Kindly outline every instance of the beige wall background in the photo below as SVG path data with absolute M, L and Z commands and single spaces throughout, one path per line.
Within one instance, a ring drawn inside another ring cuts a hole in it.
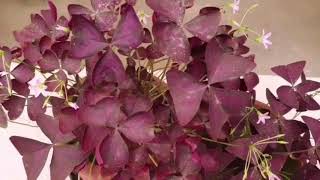
M 246 24 L 259 32 L 264 29 L 273 33 L 271 39 L 273 43 L 270 49 L 266 50 L 262 46 L 249 41 L 248 43 L 251 47 L 251 52 L 256 54 L 256 60 L 258 64 L 257 72 L 261 74 L 271 74 L 270 67 L 281 64 L 284 64 L 300 60 L 308 60 L 306 71 L 309 76 L 320 77 L 320 9 L 320 0 L 241 0 L 241 12 L 235 16 L 230 16 L 230 10 L 226 16 L 224 22 L 226 22 L 232 18 L 236 19 L 240 19 L 248 7 L 254 3 L 258 3 L 259 7 L 249 14 L 246 20 Z M 16 44 L 12 34 L 12 30 L 19 30 L 29 23 L 29 14 L 33 12 L 38 12 L 39 10 L 47 7 L 46 0 L 0 0 L 0 45 L 8 45 L 12 46 Z M 201 7 L 208 5 L 221 7 L 229 0 L 196 0 L 195 8 L 187 10 L 186 21 L 196 14 Z M 60 14 L 67 15 L 67 3 L 78 3 L 90 7 L 90 0 L 53 0 L 56 4 Z M 139 0 L 136 10 L 142 10 L 148 13 L 150 9 L 146 7 L 143 0 Z

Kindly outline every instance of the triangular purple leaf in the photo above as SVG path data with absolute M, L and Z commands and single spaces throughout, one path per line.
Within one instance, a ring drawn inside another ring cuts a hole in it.
M 292 108 L 298 109 L 299 108 L 299 104 L 297 95 L 293 88 L 289 86 L 282 86 L 277 89 L 277 94 L 279 98 L 280 101 L 284 104 Z
M 206 60 L 208 74 L 209 84 L 214 84 L 212 83 L 220 82 L 236 78 L 238 78 L 252 71 L 256 66 L 255 62 L 250 61 L 245 58 L 242 57 L 224 53 L 215 39 L 212 39 L 207 46 L 205 56 L 205 62 Z
M 72 47 L 70 52 L 72 57 L 80 59 L 88 57 L 93 55 L 106 47 L 107 45 L 104 38 L 103 34 L 95 27 L 95 25 L 84 17 L 80 15 L 74 15 L 71 20 L 69 24 L 72 31 L 73 36 L 71 41 Z
M 198 111 L 202 97 L 206 89 L 206 86 L 199 83 L 190 75 L 186 73 L 176 70 L 172 70 L 167 73 L 167 79 L 170 92 L 171 96 L 172 96 L 176 114 L 179 124 L 183 126 L 187 125 L 193 118 Z
M 158 23 L 153 26 L 152 30 L 157 46 L 162 53 L 168 56 L 177 62 L 184 63 L 188 62 L 190 57 L 190 45 L 186 36 L 182 28 L 177 25 L 174 23 Z
M 317 120 L 313 118 L 305 116 L 302 116 L 303 120 L 307 125 L 309 129 L 310 130 L 316 145 L 320 145 L 320 120 Z
M 144 38 L 144 33 L 143 28 L 133 8 L 134 7 L 127 5 L 129 6 L 122 7 L 126 9 L 122 12 L 120 21 L 114 33 L 112 41 L 113 44 L 123 50 L 129 50 L 137 48 L 142 42 Z
M 129 117 L 127 121 L 120 125 L 119 130 L 122 133 L 130 140 L 137 143 L 146 143 L 150 141 L 155 137 L 154 130 L 154 124 L 155 120 L 153 115 L 150 113 L 144 112 L 146 113 L 138 113 L 133 116 Z
M 266 91 L 266 96 L 271 108 L 271 112 L 275 115 L 283 115 L 290 111 L 290 108 L 284 104 L 277 100 L 277 99 L 268 88 Z
M 298 80 L 302 73 L 306 63 L 305 61 L 301 61 L 293 63 L 286 65 L 282 65 L 271 68 L 272 71 L 287 81 L 293 85 L 294 85 L 297 80 Z
M 185 13 L 184 0 L 161 0 L 163 1 L 155 0 L 146 0 L 146 4 L 152 9 L 156 12 L 163 16 L 167 17 L 170 20 L 179 24 L 181 24 L 183 21 L 184 15 Z
M 67 134 L 65 133 L 70 133 L 77 128 L 83 123 L 78 119 L 77 112 L 75 109 L 68 107 L 70 108 L 65 108 L 60 111 L 56 116 L 56 120 L 57 118 L 59 122 L 59 128 L 62 133 Z
M 200 14 L 184 25 L 185 28 L 195 36 L 201 39 L 202 40 L 207 42 L 216 35 L 217 29 L 219 24 L 221 20 L 221 15 L 220 10 L 219 8 L 211 7 L 207 7 L 209 10 L 204 14 Z
M 34 140 L 22 137 L 15 136 L 11 136 L 10 139 L 12 143 L 23 157 L 23 161 L 24 165 L 27 175 L 28 180 L 37 180 L 37 179 L 43 168 L 46 162 L 49 151 L 51 147 L 51 145 L 47 144 Z
M 28 106 L 27 107 L 28 117 L 29 115 L 30 120 L 36 120 L 38 116 L 45 113 L 46 111 L 46 105 L 44 108 L 45 97 L 41 95 L 37 97 L 34 97 L 28 98 L 27 103 Z
M 46 50 L 43 55 L 43 57 L 38 63 L 40 67 L 43 72 L 50 72 L 60 68 L 60 63 L 58 58 L 54 52 L 50 50 Z

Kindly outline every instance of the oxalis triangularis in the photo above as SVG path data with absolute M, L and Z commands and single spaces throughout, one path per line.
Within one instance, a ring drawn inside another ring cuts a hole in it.
M 307 79 L 304 73 L 305 61 L 300 61 L 286 65 L 277 66 L 270 69 L 288 83 L 278 88 L 275 95 L 267 88 L 266 93 L 268 104 L 259 103 L 255 97 L 255 88 L 259 81 L 258 75 L 253 71 L 256 66 L 255 57 L 246 45 L 248 39 L 269 48 L 272 43 L 270 39 L 272 33 L 258 33 L 244 23 L 246 18 L 258 5 L 252 5 L 243 14 L 243 18 L 239 22 L 231 18 L 230 23 L 236 27 L 221 24 L 222 15 L 229 13 L 242 13 L 240 0 L 229 1 L 222 8 L 214 7 L 202 7 L 198 15 L 188 22 L 184 22 L 184 14 L 198 1 L 188 0 L 149 0 L 138 2 L 147 4 L 153 12 L 149 14 L 141 11 L 136 13 L 134 0 L 91 0 L 92 8 L 74 4 L 68 5 L 69 17 L 58 16 L 57 9 L 53 3 L 49 1 L 49 9 L 31 15 L 31 23 L 20 31 L 13 32 L 19 46 L 11 48 L 2 45 L 0 52 L 0 76 L 1 87 L 0 126 L 6 128 L 10 122 L 28 126 L 28 122 L 16 122 L 25 108 L 31 121 L 35 121 L 44 134 L 50 139 L 51 143 L 46 143 L 22 137 L 14 136 L 9 138 L 22 156 L 28 180 L 36 180 L 44 167 L 50 149 L 53 149 L 50 171 L 52 180 L 63 180 L 69 176 L 86 180 L 97 179 L 182 179 L 187 180 L 204 179 L 318 179 L 320 173 L 316 165 L 319 159 L 320 123 L 316 118 L 302 116 L 303 121 L 297 121 L 301 113 L 320 109 L 319 103 L 315 99 L 319 94 L 320 83 Z M 284 116 L 292 110 L 297 112 L 291 119 Z M 310 131 L 315 143 L 310 142 Z

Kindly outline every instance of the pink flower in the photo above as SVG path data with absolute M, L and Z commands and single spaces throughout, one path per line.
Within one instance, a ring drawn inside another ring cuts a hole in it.
M 7 75 L 9 75 L 9 73 L 5 71 L 1 71 L 0 73 L 0 77 Z
M 70 102 L 68 102 L 68 105 L 74 109 L 76 110 L 80 108 L 79 107 L 76 103 Z
M 265 120 L 268 119 L 270 119 L 270 116 L 268 114 L 270 113 L 267 112 L 263 114 L 259 112 L 258 111 L 259 116 L 258 119 L 257 124 L 261 124 L 259 123 L 265 124 Z
M 270 171 L 268 173 L 268 180 L 281 180 L 278 176 L 274 174 Z
M 231 2 L 229 5 L 232 9 L 233 10 L 233 14 L 237 14 L 235 13 L 239 12 L 240 8 L 240 0 L 234 0 L 232 4 Z
M 268 39 L 271 37 L 272 33 L 270 32 L 266 34 L 265 33 L 264 29 L 263 28 L 262 35 L 256 39 L 257 42 L 263 44 L 266 49 L 268 49 L 271 44 L 272 46 L 272 42 Z
M 30 91 L 30 94 L 36 96 L 34 97 L 38 97 L 41 94 L 45 96 L 49 95 L 48 94 L 46 90 L 47 86 L 45 84 L 46 79 L 41 75 L 38 75 L 36 74 L 33 79 L 28 82 L 29 87 Z

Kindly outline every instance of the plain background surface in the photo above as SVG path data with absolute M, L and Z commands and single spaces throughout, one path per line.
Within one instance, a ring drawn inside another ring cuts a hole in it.
M 10 123 L 8 129 L 0 129 L 0 161 L 1 159 L 0 168 L 1 180 L 25 180 L 26 177 L 21 157 L 19 154 L 10 142 L 9 139 L 10 136 L 15 135 L 26 137 L 49 143 L 49 141 L 42 133 L 38 128 L 31 128 L 15 124 Z M 263 102 L 266 102 L 265 93 L 265 89 L 268 88 L 274 93 L 277 88 L 285 83 L 285 81 L 278 77 L 272 76 L 260 76 L 260 83 L 258 87 L 256 87 L 257 93 L 257 99 Z M 38 180 L 50 180 L 49 166 L 52 152 L 50 152 L 48 160 L 45 167 Z M 302 115 L 307 115 L 316 118 L 320 118 L 320 111 L 314 111 L 307 114 L 302 112 Z M 26 113 L 20 118 L 19 122 L 29 122 Z M 294 112 L 290 112 L 287 116 L 292 118 L 294 116 Z M 318 96 L 316 101 L 320 102 L 320 96 Z M 320 78 L 312 78 L 315 80 L 320 81 Z

